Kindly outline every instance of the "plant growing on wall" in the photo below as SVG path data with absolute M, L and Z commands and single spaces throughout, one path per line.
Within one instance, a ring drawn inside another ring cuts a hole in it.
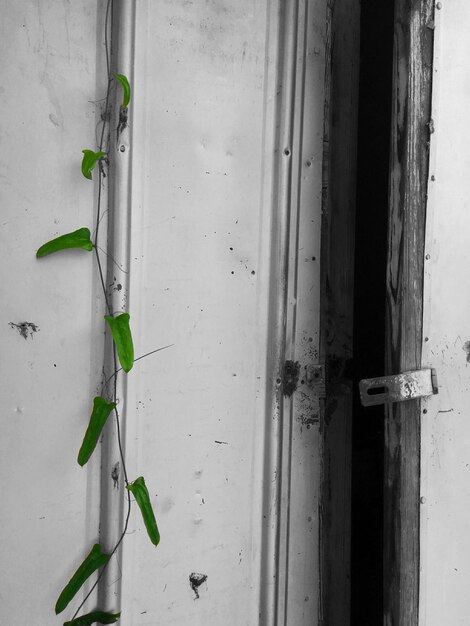
M 99 543 L 94 544 L 86 557 L 73 574 L 59 595 L 55 607 L 56 614 L 62 613 L 92 574 L 101 569 L 97 579 L 69 621 L 65 622 L 63 626 L 87 626 L 94 623 L 113 624 L 119 619 L 120 614 L 98 610 L 79 616 L 80 611 L 94 590 L 111 559 L 118 549 L 126 533 L 130 515 L 132 494 L 140 510 L 150 540 L 156 546 L 161 540 L 144 477 L 140 476 L 131 482 L 128 478 L 126 464 L 123 456 L 116 380 L 122 370 L 127 376 L 135 361 L 129 314 L 127 311 L 116 313 L 112 311 L 106 287 L 98 249 L 98 234 L 101 217 L 101 193 L 106 167 L 112 166 L 112 155 L 105 151 L 105 128 L 109 128 L 109 121 L 111 117 L 111 92 L 113 85 L 118 86 L 122 94 L 119 113 L 118 137 L 127 124 L 131 92 L 128 78 L 122 74 L 111 74 L 108 40 L 108 27 L 113 0 L 107 0 L 105 25 L 105 42 L 108 83 L 104 108 L 101 136 L 97 150 L 82 149 L 81 171 L 85 179 L 92 180 L 94 171 L 98 170 L 98 203 L 96 226 L 92 239 L 89 227 L 81 227 L 74 231 L 63 234 L 43 244 L 35 254 L 39 258 L 68 249 L 80 249 L 86 252 L 93 252 L 98 268 L 106 309 L 104 317 L 107 330 L 111 333 L 113 344 L 114 371 L 111 377 L 103 382 L 101 394 L 93 398 L 90 418 L 78 454 L 77 461 L 80 466 L 84 466 L 92 456 L 108 418 L 113 414 L 116 421 L 118 442 L 127 496 L 128 509 L 122 532 L 116 544 L 109 554 L 103 552 Z M 115 379 L 110 391 L 105 392 L 111 379 Z

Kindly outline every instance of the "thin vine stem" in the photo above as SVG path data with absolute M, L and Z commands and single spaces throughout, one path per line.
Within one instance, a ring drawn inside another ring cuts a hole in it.
M 97 246 L 98 249 L 109 258 L 118 269 L 120 271 L 124 274 L 126 274 L 126 275 L 130 273 L 129 270 L 127 270 L 123 269 L 111 255 L 99 246 Z
M 176 344 L 168 344 L 168 345 L 158 348 L 136 358 L 133 362 L 134 364 L 139 361 L 158 352 L 174 346 Z M 102 387 L 102 392 L 106 387 L 111 380 L 122 370 L 122 366 L 116 370 L 103 382 Z
M 112 30 L 114 0 L 107 0 L 105 23 L 105 45 L 107 76 L 108 80 L 104 112 L 102 116 L 103 122 L 98 150 L 103 150 L 106 127 L 108 129 L 108 147 L 110 142 L 109 137 L 110 97 L 112 81 L 110 65 L 110 55 L 108 33 L 110 25 Z M 96 227 L 94 237 L 94 250 L 107 311 L 111 316 L 112 312 L 98 249 L 98 240 L 101 217 L 102 188 L 105 175 L 101 162 L 99 168 Z M 127 490 L 127 512 L 122 531 L 117 542 L 112 550 L 106 563 L 101 569 L 96 580 L 76 610 L 72 618 L 74 620 L 97 586 L 112 558 L 117 551 L 127 532 L 132 507 L 130 490 Z M 121 464 L 126 489 L 129 485 L 127 469 L 124 457 L 120 418 L 119 412 L 116 405 L 114 409 L 117 439 Z M 113 342 L 114 381 L 112 401 L 116 403 L 117 399 L 117 390 L 118 372 L 122 368 L 118 368 L 116 348 Z
M 104 112 L 102 116 L 103 121 L 99 146 L 99 151 L 103 151 L 104 139 L 106 126 L 109 121 L 110 110 L 109 103 L 112 80 L 110 68 L 110 55 L 108 37 L 109 21 L 111 21 L 111 28 L 112 30 L 113 16 L 113 9 L 114 7 L 113 0 L 108 0 L 106 8 L 104 33 L 105 41 L 106 66 L 107 70 L 107 88 L 105 102 Z M 99 169 L 99 181 L 97 214 L 94 241 L 95 250 L 97 249 L 97 245 L 100 222 L 101 222 L 101 193 L 103 174 L 103 170 L 100 162 Z M 107 294 L 105 289 L 104 297 L 107 301 Z M 98 258 L 98 263 L 101 271 L 101 267 Z M 109 20 L 110 12 L 111 14 L 111 20 Z
M 73 621 L 77 616 L 79 612 L 93 592 L 94 591 L 105 572 L 108 564 L 118 549 L 126 534 L 130 517 L 131 509 L 131 498 L 129 490 L 127 493 L 128 505 L 126 518 L 123 531 L 120 536 L 116 544 L 110 554 L 107 563 L 104 565 L 99 573 L 97 578 L 82 602 L 77 609 L 73 616 L 71 621 Z
M 102 288 L 104 295 L 106 308 L 109 315 L 113 314 L 112 313 L 107 294 L 101 264 L 96 246 L 94 246 L 95 256 L 97 262 L 99 273 Z

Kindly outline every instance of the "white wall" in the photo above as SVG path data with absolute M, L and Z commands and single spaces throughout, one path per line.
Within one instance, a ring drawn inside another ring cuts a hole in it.
M 102 304 L 92 256 L 78 251 L 36 261 L 35 250 L 54 235 L 92 225 L 94 209 L 94 185 L 83 178 L 80 171 L 81 149 L 95 145 L 96 106 L 90 102 L 97 99 L 97 73 L 103 73 L 101 53 L 97 54 L 97 29 L 102 29 L 102 4 L 89 0 L 78 3 L 42 0 L 38 2 L 1 3 L 2 31 L 0 40 L 2 64 L 0 103 L 2 111 L 1 189 L 2 199 L 0 280 L 3 288 L 0 331 L 2 349 L 0 358 L 2 399 L 0 451 L 0 474 L 2 478 L 2 504 L 0 514 L 0 622 L 14 626 L 30 622 L 41 626 L 58 622 L 52 612 L 58 593 L 77 563 L 81 561 L 98 535 L 99 457 L 84 470 L 77 465 L 76 457 L 88 418 L 92 398 L 100 379 L 102 352 Z M 25 339 L 8 324 L 27 321 L 37 325 L 39 330 Z
M 422 415 L 421 566 L 420 623 L 427 626 L 467 624 L 470 607 L 468 588 L 470 577 L 470 400 L 469 388 L 470 292 L 468 285 L 470 262 L 469 236 L 470 230 L 470 164 L 468 111 L 470 104 L 470 83 L 468 78 L 470 7 L 465 0 L 441 3 L 441 9 L 436 10 L 435 51 L 433 86 L 433 118 L 435 131 L 431 138 L 431 159 L 426 241 L 423 366 L 436 367 L 440 393 L 422 404 L 427 413 Z
M 304 393 L 302 407 L 286 402 L 284 428 L 279 425 L 283 409 L 272 410 L 274 362 L 265 363 L 270 341 L 280 341 L 269 329 L 269 294 L 279 292 L 278 256 L 276 222 L 291 209 L 290 239 L 288 359 L 301 360 L 303 369 L 318 344 L 318 266 L 311 257 L 319 258 L 324 58 L 323 25 L 325 12 L 322 3 L 309 3 L 309 19 L 302 8 L 298 17 L 292 2 L 285 18 L 289 69 L 280 88 L 275 77 L 279 40 L 277 3 L 243 1 L 140 3 L 137 7 L 133 118 L 131 274 L 130 306 L 134 311 L 137 354 L 171 343 L 175 346 L 138 364 L 129 379 L 127 441 L 133 471 L 144 473 L 155 494 L 162 537 L 160 548 L 153 552 L 138 517 L 132 518 L 132 532 L 124 547 L 123 604 L 132 615 L 125 624 L 201 624 L 314 623 L 318 612 L 318 509 L 320 449 L 318 401 Z M 263 534 L 275 535 L 278 517 L 281 521 L 280 587 L 267 574 L 274 554 L 263 554 Z M 281 174 L 293 188 L 286 205 L 275 197 L 279 183 L 273 168 L 284 147 L 289 147 L 293 157 L 281 156 Z M 276 143 L 276 94 L 284 94 L 282 105 L 296 111 L 295 133 L 291 128 L 292 119 L 283 109 L 279 121 L 290 144 Z M 197 600 L 188 582 L 192 571 L 208 576 Z M 276 447 L 283 443 L 283 458 L 270 459 L 266 447 L 274 435 Z M 304 103 L 311 107 L 304 140 L 299 136 Z M 298 309 L 306 319 L 297 320 L 295 274 L 301 267 Z M 260 607 L 260 575 L 268 590 Z M 303 32 L 307 22 L 311 30 L 307 43 Z M 291 531 L 296 540 L 290 544 L 286 539 Z M 307 84 L 303 74 L 307 52 Z M 279 607 L 268 606 L 274 596 Z
M 168 624 L 257 623 L 260 545 L 257 537 L 260 525 L 263 440 L 255 437 L 264 416 L 263 402 L 257 408 L 257 395 L 264 399 L 266 322 L 266 268 L 262 267 L 270 237 L 269 227 L 261 232 L 267 207 L 259 202 L 262 190 L 266 3 L 238 2 L 142 3 L 137 6 L 134 94 L 131 123 L 133 131 L 131 270 L 130 307 L 132 311 L 137 355 L 167 344 L 176 345 L 138 364 L 129 380 L 127 438 L 129 464 L 145 475 L 156 501 L 162 541 L 154 551 L 138 517 L 132 517 L 132 529 L 124 547 L 123 604 L 131 614 L 122 623 L 140 625 L 163 621 Z M 188 581 L 192 571 L 208 576 L 197 601 Z

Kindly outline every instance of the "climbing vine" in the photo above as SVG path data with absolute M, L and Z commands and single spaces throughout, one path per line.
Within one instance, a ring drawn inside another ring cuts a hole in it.
M 102 200 L 101 193 L 107 170 L 113 164 L 109 146 L 109 128 L 111 116 L 111 93 L 113 85 L 121 90 L 122 96 L 119 112 L 118 136 L 127 125 L 129 104 L 131 99 L 131 91 L 128 79 L 124 74 L 111 74 L 108 32 L 113 9 L 113 0 L 107 0 L 105 26 L 105 42 L 107 77 L 107 86 L 100 138 L 97 150 L 82 149 L 81 171 L 85 179 L 93 181 L 93 172 L 98 171 L 98 190 L 96 223 L 93 238 L 88 227 L 81 227 L 74 231 L 63 234 L 43 244 L 36 252 L 37 258 L 69 249 L 80 249 L 86 252 L 93 252 L 98 268 L 106 309 L 104 320 L 112 338 L 114 373 L 102 385 L 101 394 L 93 398 L 90 418 L 78 454 L 77 461 L 80 466 L 84 466 L 93 454 L 108 418 L 113 414 L 116 424 L 117 439 L 127 496 L 127 511 L 122 531 L 114 547 L 109 554 L 103 552 L 99 543 L 93 545 L 85 559 L 78 567 L 60 593 L 55 606 L 56 615 L 62 613 L 92 574 L 100 570 L 96 580 L 74 613 L 70 621 L 65 622 L 63 626 L 88 626 L 94 623 L 113 624 L 119 619 L 121 613 L 110 613 L 98 609 L 90 613 L 79 615 L 82 608 L 96 587 L 111 559 L 118 549 L 127 531 L 132 504 L 131 493 L 140 510 L 150 540 L 156 547 L 161 539 L 145 481 L 141 475 L 130 483 L 122 448 L 120 419 L 117 394 L 117 379 L 122 370 L 127 376 L 136 361 L 159 350 L 154 351 L 135 359 L 130 323 L 130 316 L 127 311 L 116 313 L 112 311 L 99 254 L 98 239 L 99 228 L 102 216 Z M 108 139 L 105 146 L 106 128 L 108 132 Z

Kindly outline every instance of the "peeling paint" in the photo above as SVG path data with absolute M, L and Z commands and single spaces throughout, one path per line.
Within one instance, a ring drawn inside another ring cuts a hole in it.
M 317 424 L 319 423 L 320 419 L 318 414 L 313 414 L 309 416 L 302 415 L 297 418 L 301 425 L 306 426 L 308 430 L 312 425 Z
M 284 368 L 284 371 L 282 383 L 282 387 L 284 396 L 290 397 L 294 392 L 297 388 L 299 382 L 300 370 L 300 365 L 298 361 L 286 360 Z

